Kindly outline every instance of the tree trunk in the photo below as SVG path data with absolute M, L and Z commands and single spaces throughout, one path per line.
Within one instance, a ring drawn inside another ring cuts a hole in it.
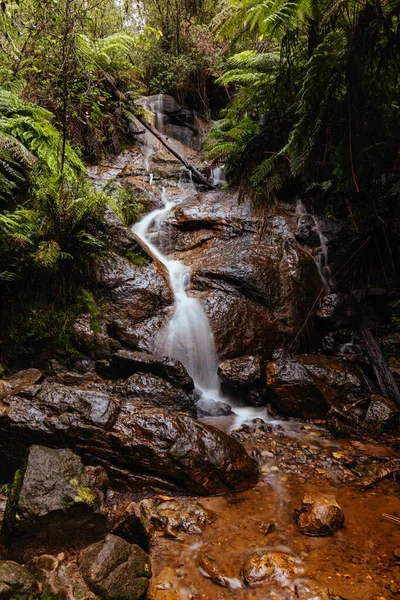
M 192 164 L 187 161 L 187 159 L 171 146 L 171 145 L 164 136 L 157 131 L 154 127 L 143 118 L 139 116 L 135 117 L 137 118 L 141 124 L 157 138 L 170 153 L 174 156 L 192 173 L 196 180 L 197 180 L 206 186 L 210 189 L 216 189 Z
M 379 385 L 382 395 L 387 398 L 394 401 L 400 405 L 400 392 L 392 373 L 388 366 L 378 342 L 373 335 L 370 329 L 366 328 L 362 332 L 365 344 L 371 364 Z

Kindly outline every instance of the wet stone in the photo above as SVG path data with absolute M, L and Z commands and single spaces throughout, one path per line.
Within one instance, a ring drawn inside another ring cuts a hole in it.
M 160 532 L 166 537 L 178 538 L 180 534 L 184 533 L 193 534 L 201 534 L 207 524 L 213 523 L 215 517 L 214 513 L 208 510 L 200 503 L 195 501 L 177 500 L 163 502 L 157 505 L 154 500 L 145 500 L 140 503 L 140 507 L 142 516 L 142 522 L 149 523 L 153 526 L 155 531 Z
M 294 511 L 295 519 L 298 523 L 301 532 L 306 535 L 311 536 L 326 536 L 331 535 L 343 526 L 344 522 L 344 513 L 333 494 L 315 493 L 317 494 L 306 494 L 301 503 Z
M 242 576 L 245 583 L 249 586 L 266 584 L 270 582 L 276 582 L 284 584 L 290 579 L 297 577 L 302 574 L 303 570 L 299 559 L 292 555 L 287 553 L 271 551 L 273 552 L 257 552 L 248 559 L 243 566 L 242 572 Z
M 36 595 L 36 582 L 34 578 L 24 566 L 12 561 L 0 561 L 0 600 L 32 600 Z
M 237 578 L 233 572 L 224 565 L 220 564 L 213 556 L 212 550 L 209 546 L 205 546 L 198 553 L 196 561 L 198 567 L 202 575 L 222 587 L 230 589 L 240 588 L 242 585 L 241 581 Z
M 140 600 L 146 593 L 151 575 L 151 569 L 149 557 L 139 546 L 130 544 L 119 537 L 109 534 L 104 540 L 88 547 L 80 553 L 79 562 L 79 567 L 84 579 L 91 589 L 102 598 L 109 600 Z

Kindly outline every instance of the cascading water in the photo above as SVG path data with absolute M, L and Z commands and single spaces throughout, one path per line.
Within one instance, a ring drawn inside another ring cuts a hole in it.
M 226 182 L 225 171 L 225 167 L 223 164 L 222 166 L 216 167 L 211 171 L 211 178 L 212 182 L 215 187 L 222 187 L 226 185 L 227 181 Z
M 313 221 L 315 230 L 319 238 L 320 244 L 318 250 L 318 254 L 315 260 L 321 280 L 325 288 L 326 292 L 330 292 L 331 271 L 328 262 L 328 252 L 327 239 L 323 234 L 320 228 L 319 221 L 313 214 L 308 212 L 306 208 L 299 199 L 296 206 L 296 214 L 300 217 L 310 217 Z
M 175 302 L 175 311 L 165 330 L 161 332 L 156 344 L 155 350 L 157 354 L 175 358 L 182 362 L 194 380 L 196 387 L 206 396 L 213 399 L 219 399 L 219 382 L 217 374 L 218 363 L 211 328 L 206 314 L 199 300 L 188 295 L 188 291 L 190 283 L 190 268 L 180 261 L 170 260 L 151 242 L 149 231 L 152 224 L 159 221 L 178 203 L 167 200 L 165 188 L 163 188 L 163 207 L 148 214 L 132 228 L 134 232 L 146 245 L 150 251 L 167 269 Z

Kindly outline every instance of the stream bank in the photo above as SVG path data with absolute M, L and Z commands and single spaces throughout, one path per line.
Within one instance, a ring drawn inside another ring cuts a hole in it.
M 103 183 L 114 177 L 146 195 L 148 211 L 158 211 L 135 236 L 110 211 L 109 232 L 117 252 L 100 265 L 97 276 L 102 297 L 100 331 L 94 331 L 90 314 L 82 315 L 74 325 L 77 345 L 84 356 L 69 370 L 57 356 L 46 376 L 35 368 L 1 382 L 0 449 L 3 483 L 9 485 L 17 468 L 26 463 L 3 499 L 5 511 L 3 533 L 4 557 L 25 564 L 41 583 L 41 589 L 31 582 L 31 598 L 49 592 L 51 598 L 131 600 L 146 595 L 152 600 L 254 598 L 319 600 L 394 599 L 400 594 L 400 525 L 382 518 L 382 513 L 399 515 L 399 492 L 395 479 L 399 468 L 397 431 L 399 411 L 393 402 L 382 397 L 360 339 L 354 338 L 360 307 L 368 305 L 371 319 L 382 319 L 383 307 L 397 301 L 389 290 L 366 294 L 356 304 L 341 294 L 327 293 L 307 331 L 303 327 L 321 289 L 321 267 L 326 267 L 326 251 L 340 245 L 341 224 L 312 217 L 292 203 L 284 203 L 261 217 L 247 201 L 238 205 L 236 193 L 226 190 L 198 191 L 180 165 L 159 147 L 150 154 L 136 146 L 104 167 L 91 169 L 91 175 Z M 171 262 L 180 261 L 184 281 L 180 291 L 184 300 L 193 299 L 210 323 L 218 359 L 221 390 L 203 394 L 185 354 L 159 357 L 158 344 L 176 315 L 176 288 L 171 283 Z M 306 494 L 334 494 L 344 514 L 344 525 L 319 538 L 303 534 L 293 512 Z M 43 451 L 50 466 L 46 478 L 57 492 L 50 502 L 45 488 L 46 509 L 38 508 L 32 500 L 44 484 L 39 474 Z M 382 345 L 392 366 L 398 358 L 398 335 L 389 332 Z M 129 252 L 149 254 L 147 263 L 139 265 L 129 260 Z M 96 577 L 100 557 L 109 556 L 110 570 Z M 202 169 L 201 155 L 187 147 L 186 154 Z M 325 238 L 324 263 L 319 262 L 321 234 Z M 48 536 L 48 532 L 68 529 L 69 536 Z M 251 571 L 248 562 L 255 553 L 260 564 Z M 335 273 L 335 251 L 328 255 Z M 67 477 L 57 477 L 62 464 Z M 305 334 L 294 344 L 300 330 Z

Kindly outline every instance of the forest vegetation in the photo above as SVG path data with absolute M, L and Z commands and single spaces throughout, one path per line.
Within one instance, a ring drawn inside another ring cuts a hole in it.
M 363 0 L 344 2 L 333 0 L 146 0 L 138 3 L 107 0 L 3 0 L 0 9 L 0 293 L 3 323 L 0 344 L 0 360 L 10 354 L 10 340 L 18 346 L 45 338 L 73 353 L 67 327 L 75 312 L 88 305 L 95 306 L 96 291 L 91 282 L 93 264 L 109 251 L 104 229 L 104 213 L 110 197 L 93 189 L 85 176 L 86 165 L 121 150 L 129 144 L 134 114 L 143 114 L 134 101 L 145 94 L 169 93 L 185 105 L 216 121 L 206 145 L 212 164 L 225 164 L 229 183 L 265 207 L 299 193 L 322 214 L 347 220 L 356 248 L 369 237 L 381 246 L 381 260 L 391 259 L 391 277 L 395 274 L 398 258 L 400 182 L 399 56 L 400 44 L 400 0 Z M 121 190 L 112 201 L 137 217 L 138 205 Z

